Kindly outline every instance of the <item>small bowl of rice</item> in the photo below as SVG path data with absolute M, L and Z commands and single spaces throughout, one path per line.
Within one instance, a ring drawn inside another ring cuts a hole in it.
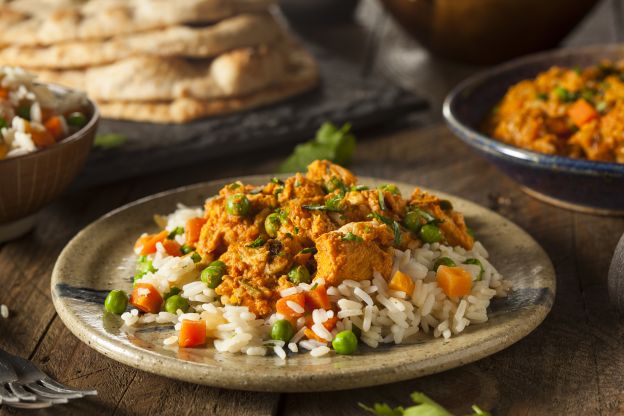
M 11 240 L 27 232 L 34 226 L 37 212 L 65 190 L 82 169 L 90 151 L 96 132 L 99 116 L 96 106 L 82 93 L 55 85 L 36 82 L 35 75 L 17 67 L 0 67 L 0 242 Z

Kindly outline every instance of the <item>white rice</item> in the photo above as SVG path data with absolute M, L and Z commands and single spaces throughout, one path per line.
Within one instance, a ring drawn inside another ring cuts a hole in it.
M 157 271 L 145 274 L 141 281 L 151 283 L 164 295 L 172 284 L 181 288 L 181 296 L 189 300 L 191 307 L 188 313 L 173 314 L 166 312 L 140 315 L 136 308 L 120 316 L 127 327 L 148 323 L 171 324 L 179 331 L 183 320 L 204 321 L 216 351 L 262 356 L 270 351 L 282 360 L 287 358 L 286 350 L 293 353 L 309 351 L 311 356 L 320 357 L 330 352 L 329 345 L 338 332 L 358 328 L 361 332 L 360 341 L 372 348 L 387 343 L 400 344 L 425 335 L 447 339 L 464 331 L 468 326 L 488 321 L 487 309 L 494 296 L 506 296 L 510 286 L 489 262 L 487 250 L 477 241 L 472 250 L 447 246 L 436 243 L 405 251 L 394 250 L 393 273 L 399 270 L 413 279 L 415 288 L 412 294 L 389 289 L 388 282 L 376 271 L 370 280 L 363 281 L 345 280 L 336 287 L 326 287 L 333 308 L 312 310 L 312 332 L 323 342 L 305 337 L 306 320 L 303 316 L 296 320 L 295 334 L 287 343 L 270 339 L 271 324 L 284 316 L 275 313 L 265 319 L 259 319 L 246 307 L 227 304 L 227 297 L 220 298 L 215 291 L 199 280 L 199 273 L 190 257 L 170 257 L 163 250 L 149 256 Z M 469 295 L 461 298 L 448 297 L 437 284 L 434 263 L 441 257 L 448 257 L 473 276 L 473 285 Z M 166 217 L 166 229 L 171 230 L 184 225 L 189 218 L 201 215 L 201 209 L 179 206 L 178 211 Z M 324 282 L 314 281 L 316 285 L 303 283 L 281 291 L 279 296 L 284 297 L 308 291 Z M 287 299 L 286 304 L 296 314 L 303 314 L 306 310 L 296 302 Z M 470 258 L 477 258 L 483 266 L 483 274 L 480 267 L 463 263 Z M 334 329 L 326 329 L 325 323 L 334 317 L 339 318 Z M 164 345 L 174 345 L 178 340 L 177 334 L 163 340 Z M 1 305 L 0 312 L 4 318 L 5 305 Z

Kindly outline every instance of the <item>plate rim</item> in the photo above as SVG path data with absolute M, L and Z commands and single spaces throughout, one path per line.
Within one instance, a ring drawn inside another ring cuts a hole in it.
M 360 368 L 351 366 L 347 372 L 317 373 L 308 376 L 303 386 L 293 381 L 288 374 L 274 376 L 258 374 L 253 378 L 245 380 L 229 371 L 202 364 L 162 355 L 156 352 L 136 346 L 130 348 L 119 341 L 99 333 L 97 329 L 80 320 L 62 300 L 55 290 L 56 285 L 62 281 L 61 274 L 74 247 L 93 229 L 110 218 L 129 209 L 169 196 L 191 192 L 196 189 L 221 186 L 234 181 L 266 181 L 273 177 L 288 177 L 282 174 L 262 174 L 218 179 L 183 186 L 155 193 L 125 204 L 106 213 L 83 228 L 68 242 L 59 255 L 52 272 L 50 286 L 54 307 L 64 325 L 81 341 L 98 352 L 116 361 L 142 371 L 182 381 L 222 388 L 269 392 L 298 392 L 331 391 L 368 387 L 411 379 L 441 372 L 479 360 L 507 348 L 527 336 L 542 323 L 552 308 L 556 294 L 556 273 L 551 259 L 538 242 L 522 228 L 503 216 L 477 203 L 442 191 L 405 182 L 358 175 L 359 181 L 368 183 L 390 182 L 403 187 L 419 188 L 486 211 L 512 226 L 531 241 L 545 261 L 542 273 L 549 283 L 546 288 L 550 291 L 551 302 L 533 305 L 530 315 L 513 318 L 518 323 L 511 335 L 500 330 L 500 337 L 493 337 L 479 345 L 471 345 L 463 349 L 459 348 L 426 360 L 421 359 L 388 367 L 381 365 L 371 368 L 365 365 Z M 204 369 L 203 374 L 196 374 L 198 367 Z M 465 349 L 470 350 L 470 354 L 461 354 Z M 343 382 L 336 384 L 336 375 Z M 400 371 L 391 371 L 396 367 L 400 367 Z

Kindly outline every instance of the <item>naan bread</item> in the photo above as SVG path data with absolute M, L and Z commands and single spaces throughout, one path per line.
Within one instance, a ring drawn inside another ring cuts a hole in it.
M 269 13 L 261 14 L 244 14 L 229 18 L 208 27 L 173 26 L 164 29 L 154 30 L 102 40 L 69 42 L 48 46 L 10 46 L 0 49 L 0 65 L 58 69 L 74 68 L 103 65 L 136 55 L 148 54 L 162 56 L 175 56 L 197 58 L 212 57 L 237 48 L 273 43 L 280 37 L 282 31 L 279 25 Z
M 99 101 L 158 101 L 182 98 L 192 98 L 201 100 L 248 95 L 276 83 L 289 73 L 301 66 L 303 50 L 290 40 L 276 45 L 237 49 L 221 55 L 213 60 L 195 60 L 164 58 L 149 56 L 136 56 L 106 66 L 90 68 L 83 71 L 39 71 L 39 80 L 59 84 L 85 91 L 89 97 Z
M 180 98 L 170 101 L 141 102 L 137 101 L 101 101 L 97 103 L 102 115 L 107 118 L 159 123 L 183 123 L 204 117 L 220 115 L 242 111 L 274 103 L 304 92 L 314 88 L 318 81 L 318 70 L 314 58 L 301 48 L 297 53 L 293 54 L 288 73 L 277 83 L 252 94 L 235 98 L 224 98 L 209 100 L 202 100 L 191 98 Z
M 49 45 L 62 42 L 100 39 L 161 28 L 186 23 L 201 23 L 219 20 L 242 13 L 264 11 L 275 1 L 273 0 L 92 0 L 69 6 L 66 0 L 51 6 L 49 1 L 18 0 L 0 6 L 0 45 Z

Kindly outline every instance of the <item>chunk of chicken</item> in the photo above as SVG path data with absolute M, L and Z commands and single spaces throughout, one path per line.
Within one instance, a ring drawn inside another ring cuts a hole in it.
M 323 278 L 328 285 L 335 286 L 340 284 L 343 280 L 348 279 L 358 281 L 370 279 L 375 271 L 379 272 L 384 278 L 388 279 L 391 271 L 393 258 L 390 250 L 390 246 L 393 236 L 388 227 L 371 222 L 351 223 L 338 230 L 321 235 L 315 242 L 318 251 L 315 257 L 317 264 L 316 278 Z

